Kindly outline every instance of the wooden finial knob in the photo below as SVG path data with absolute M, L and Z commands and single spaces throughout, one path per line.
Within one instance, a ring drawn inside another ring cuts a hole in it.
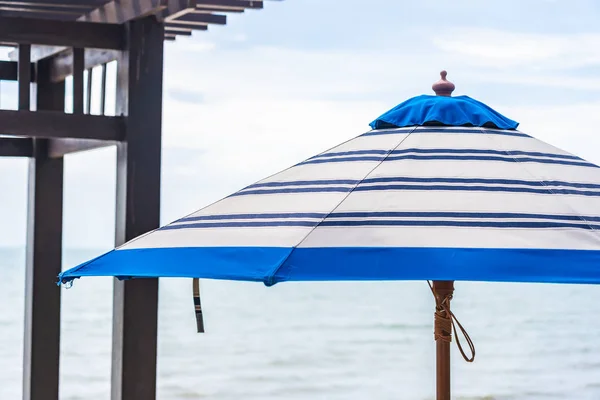
M 432 85 L 433 90 L 437 96 L 445 96 L 449 97 L 455 89 L 455 85 L 451 82 L 446 79 L 447 73 L 444 69 L 440 73 L 441 79 Z

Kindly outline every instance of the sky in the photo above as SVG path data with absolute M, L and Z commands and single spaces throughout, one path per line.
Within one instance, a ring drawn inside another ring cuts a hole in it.
M 431 94 L 431 84 L 439 79 L 439 70 L 448 69 L 448 79 L 456 84 L 455 95 L 467 95 L 482 101 L 522 125 L 518 129 L 600 165 L 600 23 L 600 2 L 592 0 L 517 0 L 485 1 L 471 0 L 402 2 L 387 0 L 287 0 L 265 2 L 265 9 L 228 16 L 228 25 L 165 43 L 162 188 L 161 223 L 167 223 L 215 201 L 243 187 L 368 130 L 369 122 L 398 103 L 419 94 Z M 106 148 L 65 157 L 64 216 L 64 247 L 110 249 L 114 243 L 115 148 Z M 0 246 L 22 246 L 26 241 L 27 159 L 0 159 Z M 16 108 L 16 84 L 3 81 L 0 87 L 0 108 Z

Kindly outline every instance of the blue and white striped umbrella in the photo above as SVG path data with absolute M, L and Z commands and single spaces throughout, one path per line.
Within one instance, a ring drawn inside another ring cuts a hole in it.
M 270 285 L 285 281 L 366 280 L 455 280 L 578 283 L 600 283 L 600 170 L 596 165 L 516 130 L 518 124 L 477 101 L 465 96 L 415 96 L 372 122 L 372 130 L 243 189 L 222 200 L 126 244 L 102 256 L 63 273 L 59 280 L 64 283 L 83 276 L 152 277 L 184 277 L 258 281 Z

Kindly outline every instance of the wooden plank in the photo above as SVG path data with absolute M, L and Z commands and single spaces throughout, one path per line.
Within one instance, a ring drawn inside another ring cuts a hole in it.
M 170 36 L 174 36 L 178 35 L 185 36 L 191 36 L 192 34 L 192 30 L 186 30 L 184 29 L 178 30 L 166 28 L 165 31 L 165 37 Z
M 18 110 L 0 110 L 0 134 L 23 137 L 48 138 L 67 138 L 90 139 L 112 141 L 120 141 L 125 139 L 125 126 L 123 117 L 69 114 L 65 114 L 61 111 L 50 111 L 40 110 L 36 111 Z
M 26 281 L 25 292 L 25 330 L 24 343 L 23 400 L 58 400 L 59 389 L 60 315 L 61 289 L 54 284 L 61 270 L 62 256 L 63 182 L 63 173 L 64 163 L 62 158 L 50 159 L 46 157 L 46 140 L 35 140 L 34 145 L 34 158 L 30 159 L 29 172 Z M 40 63 L 37 97 L 37 109 L 62 111 L 64 107 L 64 83 L 50 83 L 48 77 L 48 63 Z
M 48 1 L 46 2 L 38 0 L 27 1 L 0 0 L 0 7 L 12 7 L 35 8 L 66 10 L 80 10 L 80 12 L 96 8 L 99 5 L 88 2 L 81 4 L 73 3 L 72 1 L 68 0 L 65 2 L 56 1 L 52 2 Z
M 85 86 L 86 90 L 86 100 L 85 104 L 86 108 L 85 113 L 87 114 L 91 114 L 92 106 L 92 99 L 93 77 L 93 69 L 87 69 L 87 78 Z
M 3 0 L 2 3 L 8 3 L 18 5 L 41 5 L 61 7 L 99 7 L 110 0 L 30 0 L 32 1 L 24 0 L 17 1 L 9 0 Z
M 86 22 L 64 21 L 57 21 L 31 18 L 5 17 L 3 12 L 0 18 L 0 41 L 15 42 L 22 44 L 28 44 L 90 48 L 96 48 L 116 50 L 121 50 L 124 46 L 124 27 L 116 24 L 101 24 Z
M 215 12 L 240 13 L 244 13 L 245 9 L 244 8 L 236 7 L 229 8 L 223 7 L 216 7 L 201 5 L 197 5 L 195 8 L 196 11 L 205 12 Z
M 0 157 L 33 157 L 33 139 L 29 138 L 20 138 L 0 137 Z
M 207 25 L 185 24 L 187 23 L 175 23 L 167 22 L 165 25 L 165 29 L 169 29 L 171 31 L 179 31 L 198 30 L 202 30 L 204 31 L 208 29 Z
M 71 14 L 63 13 L 51 13 L 39 11 L 28 11 L 20 9 L 14 9 L 10 10 L 1 10 L 2 17 L 10 18 L 31 19 L 41 20 L 47 22 L 74 21 L 76 17 Z
M 199 25 L 215 24 L 222 25 L 226 25 L 226 16 L 224 15 L 213 14 L 195 11 L 180 16 L 175 20 L 168 19 L 170 23 L 183 23 Z
M 19 47 L 18 76 L 18 110 L 30 110 L 31 101 L 30 96 L 31 98 L 31 45 L 27 44 L 21 44 Z
M 80 48 L 74 48 L 72 54 L 73 76 L 73 91 L 72 95 L 73 99 L 73 114 L 84 114 L 84 72 L 85 68 L 84 53 L 84 49 Z
M 0 60 L 0 80 L 13 81 L 18 81 L 18 62 L 12 61 L 6 61 Z M 31 71 L 30 74 L 32 82 L 35 82 L 35 64 L 31 62 L 30 67 Z
M 129 48 L 118 61 L 117 84 L 117 113 L 127 117 L 127 143 L 117 144 L 117 166 L 116 245 L 120 245 L 133 238 L 159 227 L 160 216 L 161 147 L 163 60 L 164 30 L 162 24 L 152 17 L 129 22 Z M 121 281 L 114 279 L 112 377 L 111 400 L 154 400 L 156 396 L 157 320 L 158 306 L 158 279 L 138 279 Z
M 107 64 L 103 63 L 101 67 L 101 80 L 100 109 L 100 115 L 105 115 L 106 101 L 106 92 L 107 70 Z
M 59 18 L 63 18 L 73 20 L 85 13 L 91 11 L 94 7 L 82 8 L 58 7 L 54 6 L 36 5 L 22 4 L 24 5 L 17 5 L 5 4 L 6 2 L 0 1 L 0 12 L 9 12 L 11 11 L 19 13 L 23 17 L 28 17 L 28 15 L 34 15 L 42 13 L 50 17 L 55 18 L 55 14 Z
M 224 10 L 228 11 L 230 10 L 259 9 L 263 9 L 263 1 L 243 0 L 197 0 L 197 8 L 209 8 L 213 10 Z

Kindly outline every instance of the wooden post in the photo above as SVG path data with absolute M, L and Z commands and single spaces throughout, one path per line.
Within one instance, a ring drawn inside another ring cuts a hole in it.
M 450 302 L 454 289 L 454 281 L 433 281 L 433 290 L 436 302 L 436 307 L 434 332 L 436 344 L 436 400 L 451 400 L 451 381 L 450 350 L 452 333 L 451 331 Z
M 62 254 L 63 184 L 63 157 L 51 159 L 47 156 L 48 141 L 44 139 L 34 139 L 33 156 L 30 161 L 29 170 L 27 249 L 25 304 L 24 364 L 23 373 L 23 400 L 57 400 L 59 391 L 60 316 L 60 289 L 55 283 L 61 270 Z M 49 81 L 50 72 L 49 63 L 40 62 L 38 66 L 37 109 L 64 111 L 65 82 L 53 83 Z M 19 104 L 23 109 L 29 109 L 29 91 L 24 88 L 30 83 L 21 81 L 19 91 L 20 96 Z M 27 68 L 19 66 L 19 71 L 25 72 Z
M 153 16 L 127 23 L 128 48 L 118 60 L 117 85 L 117 114 L 126 116 L 126 142 L 117 144 L 117 170 L 116 245 L 120 245 L 137 236 L 159 227 L 160 205 L 160 182 L 163 46 L 164 28 Z M 154 400 L 156 396 L 156 375 L 158 279 L 140 279 L 120 281 L 115 278 L 114 287 L 113 325 L 112 385 L 111 400 Z

